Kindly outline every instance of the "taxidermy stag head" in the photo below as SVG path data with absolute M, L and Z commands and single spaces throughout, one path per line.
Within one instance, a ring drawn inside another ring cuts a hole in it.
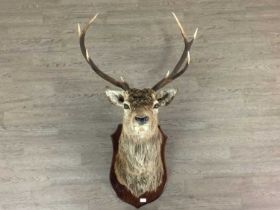
M 81 51 L 84 57 L 95 73 L 105 80 L 123 90 L 115 90 L 107 89 L 106 94 L 110 101 L 123 109 L 123 124 L 119 126 L 116 132 L 112 135 L 114 152 L 112 162 L 110 177 L 112 185 L 118 196 L 123 200 L 137 207 L 139 207 L 154 200 L 159 197 L 163 190 L 166 180 L 166 172 L 164 156 L 164 149 L 166 137 L 158 125 L 158 111 L 160 107 L 169 105 L 176 94 L 177 89 L 172 89 L 160 90 L 166 85 L 182 75 L 186 70 L 190 63 L 190 50 L 197 33 L 197 28 L 192 39 L 188 41 L 183 28 L 175 14 L 172 13 L 180 29 L 184 42 L 184 50 L 178 62 L 172 71 L 167 73 L 164 77 L 151 88 L 138 89 L 130 87 L 126 81 L 121 77 L 117 80 L 103 72 L 99 68 L 92 60 L 85 46 L 85 35 L 89 27 L 94 21 L 98 14 L 93 17 L 83 29 L 78 25 L 79 38 Z

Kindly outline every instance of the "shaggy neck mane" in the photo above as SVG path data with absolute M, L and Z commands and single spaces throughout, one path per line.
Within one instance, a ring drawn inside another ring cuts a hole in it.
M 130 129 L 123 126 L 123 129 L 121 135 L 121 139 L 128 139 L 133 142 L 136 143 L 142 144 L 155 138 L 156 139 L 160 138 L 160 131 L 158 127 L 157 126 L 153 126 L 155 127 L 149 131 L 145 133 L 131 132 Z
M 137 138 L 136 135 L 130 135 L 126 134 L 123 129 L 120 137 L 118 154 L 117 155 L 117 159 L 115 163 L 115 169 L 117 177 L 120 183 L 124 185 L 137 197 L 147 191 L 155 191 L 162 181 L 163 172 L 163 163 L 161 159 L 161 154 L 162 134 L 158 128 L 146 139 L 131 139 L 133 138 Z

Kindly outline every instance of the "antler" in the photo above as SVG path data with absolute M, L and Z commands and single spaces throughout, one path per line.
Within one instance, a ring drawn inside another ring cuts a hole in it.
M 116 80 L 108 75 L 104 73 L 98 68 L 89 55 L 88 51 L 85 46 L 85 35 L 89 27 L 94 21 L 98 15 L 98 12 L 88 23 L 81 31 L 81 28 L 79 24 L 78 23 L 78 27 L 80 46 L 81 50 L 83 55 L 87 62 L 96 73 L 101 77 L 107 81 L 118 87 L 122 88 L 123 90 L 127 90 L 129 89 L 129 85 L 124 81 L 122 77 L 121 76 L 121 81 Z
M 158 90 L 178 77 L 184 73 L 188 67 L 188 66 L 190 62 L 190 51 L 192 44 L 195 39 L 197 34 L 198 28 L 196 28 L 193 38 L 191 41 L 188 41 L 186 37 L 186 34 L 183 28 L 176 15 L 172 11 L 172 14 L 174 17 L 180 29 L 182 37 L 183 37 L 185 46 L 183 53 L 180 58 L 178 62 L 171 73 L 168 71 L 164 78 L 160 80 L 157 84 L 152 87 L 153 90 L 156 91 Z M 185 61 L 186 61 L 186 63 L 184 67 L 180 70 L 180 69 Z

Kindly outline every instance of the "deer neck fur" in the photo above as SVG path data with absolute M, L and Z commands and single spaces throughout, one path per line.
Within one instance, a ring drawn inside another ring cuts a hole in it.
M 138 197 L 142 194 L 148 191 L 155 191 L 160 184 L 161 184 L 164 171 L 163 167 L 163 163 L 161 157 L 161 146 L 163 137 L 157 125 L 153 130 L 149 132 L 144 135 L 138 134 L 140 133 L 133 134 L 127 131 L 124 126 L 119 140 L 119 146 L 115 164 L 115 170 L 118 181 L 125 186 L 134 195 Z

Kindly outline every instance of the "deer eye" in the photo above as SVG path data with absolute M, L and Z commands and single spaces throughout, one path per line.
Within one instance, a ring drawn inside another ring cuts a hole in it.
M 128 104 L 124 103 L 124 109 L 129 109 L 130 108 Z
M 153 108 L 159 108 L 160 105 L 158 104 L 160 103 L 156 103 Z

